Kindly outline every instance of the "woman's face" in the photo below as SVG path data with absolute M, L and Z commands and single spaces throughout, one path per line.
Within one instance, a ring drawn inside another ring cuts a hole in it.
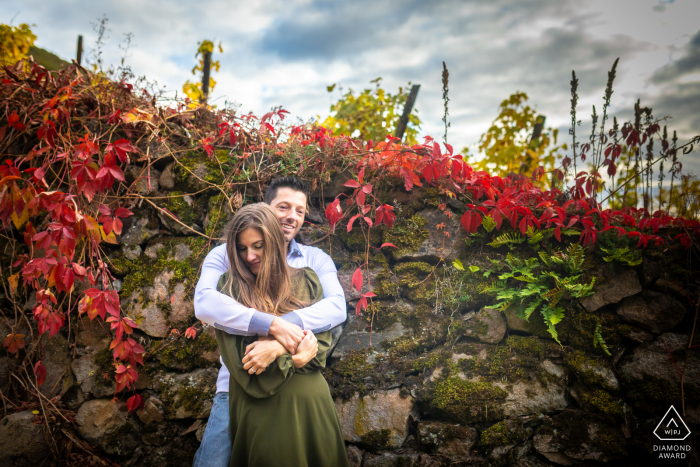
M 262 233 L 257 229 L 250 228 L 240 232 L 237 237 L 237 250 L 240 258 L 246 265 L 254 275 L 258 274 L 260 269 L 261 263 L 264 253 L 264 243 Z

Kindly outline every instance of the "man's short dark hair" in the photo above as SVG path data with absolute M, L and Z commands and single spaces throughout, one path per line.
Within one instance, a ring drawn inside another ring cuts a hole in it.
M 272 181 L 266 191 L 264 196 L 264 200 L 268 205 L 277 197 L 277 191 L 281 188 L 289 188 L 295 191 L 301 192 L 306 196 L 307 202 L 309 198 L 309 187 L 306 182 L 296 177 L 290 176 L 276 178 Z

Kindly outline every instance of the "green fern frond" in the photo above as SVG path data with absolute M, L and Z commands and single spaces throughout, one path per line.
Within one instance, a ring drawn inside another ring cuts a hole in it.
M 560 231 L 561 235 L 572 236 L 580 236 L 580 231 L 576 229 L 572 228 L 562 228 Z
M 509 234 L 507 233 L 495 238 L 491 243 L 487 243 L 494 248 L 498 248 L 502 246 L 507 246 L 511 247 L 513 245 L 522 243 L 525 239 L 525 238 L 516 233 Z
M 530 305 L 524 308 L 521 307 L 518 313 L 519 317 L 528 321 L 530 316 L 535 312 L 540 305 L 542 301 L 540 298 L 528 304 Z
M 491 283 L 484 286 L 480 292 L 480 294 L 494 294 L 506 289 L 507 285 L 507 281 L 495 281 Z
M 593 336 L 593 342 L 594 348 L 600 347 L 608 356 L 612 356 L 601 333 L 601 326 L 600 322 L 598 322 L 595 329 Z
M 482 222 L 482 226 L 484 227 L 487 232 L 490 232 L 494 230 L 494 229 L 497 225 L 496 223 L 490 215 L 488 215 L 483 218 Z
M 578 273 L 582 272 L 583 268 L 583 264 L 585 259 L 585 250 L 580 244 L 576 243 L 572 243 L 567 249 L 567 259 L 566 264 L 570 271 L 574 273 Z
M 636 251 L 630 251 L 629 247 L 619 248 L 614 248 L 611 250 L 600 247 L 601 251 L 607 254 L 608 256 L 603 257 L 604 261 L 609 262 L 617 261 L 625 264 L 632 267 L 638 265 L 642 263 L 642 259 L 641 255 Z

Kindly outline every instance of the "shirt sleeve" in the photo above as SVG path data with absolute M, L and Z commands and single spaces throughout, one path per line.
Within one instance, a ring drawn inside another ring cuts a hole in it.
M 194 304 L 195 316 L 200 320 L 230 334 L 267 336 L 271 324 L 275 316 L 245 307 L 229 296 L 218 292 L 217 287 L 220 276 L 228 271 L 228 260 L 225 245 L 221 245 L 211 250 L 204 261 L 195 293 Z M 323 299 L 308 307 L 283 315 L 281 318 L 298 325 L 303 329 L 310 330 L 316 334 L 328 330 L 345 322 L 347 315 L 344 292 L 339 282 L 336 268 L 331 258 L 322 250 L 315 248 L 309 248 L 306 253 L 312 256 L 308 265 L 318 276 L 323 289 Z
M 211 250 L 203 262 L 199 280 L 195 290 L 194 305 L 196 318 L 205 323 L 230 334 L 243 335 L 258 335 L 267 336 L 271 324 L 275 317 L 244 306 L 229 296 L 218 292 L 217 287 L 220 276 L 227 272 L 229 268 L 225 245 L 221 245 Z
M 295 373 L 295 369 L 291 355 L 286 353 L 279 357 L 260 375 L 252 375 L 245 370 L 242 361 L 246 346 L 252 342 L 256 337 L 245 337 L 232 335 L 216 329 L 217 340 L 223 362 L 230 372 L 231 377 L 230 386 L 235 381 L 246 393 L 255 398 L 265 398 L 273 395 L 281 389 Z
M 310 330 L 316 334 L 328 330 L 345 322 L 347 318 L 347 312 L 344 292 L 339 282 L 336 268 L 330 256 L 318 248 L 309 247 L 305 253 L 311 257 L 308 265 L 317 275 L 323 289 L 323 299 L 308 307 L 283 315 L 283 319 L 298 325 L 303 329 Z

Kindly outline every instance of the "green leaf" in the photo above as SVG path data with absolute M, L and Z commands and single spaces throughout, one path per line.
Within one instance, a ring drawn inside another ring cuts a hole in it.
M 470 267 L 469 265 L 469 270 L 474 273 L 479 271 L 481 269 L 478 266 L 472 265 Z
M 455 259 L 452 263 L 452 264 L 457 270 L 464 271 L 464 267 L 460 260 L 459 259 Z
M 496 223 L 490 215 L 488 215 L 483 218 L 482 222 L 482 226 L 484 227 L 487 232 L 491 232 L 497 225 Z
M 601 333 L 601 327 L 600 322 L 598 322 L 595 329 L 593 337 L 593 344 L 596 349 L 599 345 L 608 356 L 612 356 L 605 342 Z
M 494 248 L 498 248 L 502 246 L 508 245 L 510 247 L 513 245 L 522 243 L 526 239 L 517 233 L 513 233 L 511 234 L 504 234 L 500 236 L 495 239 L 491 243 L 487 243 Z

